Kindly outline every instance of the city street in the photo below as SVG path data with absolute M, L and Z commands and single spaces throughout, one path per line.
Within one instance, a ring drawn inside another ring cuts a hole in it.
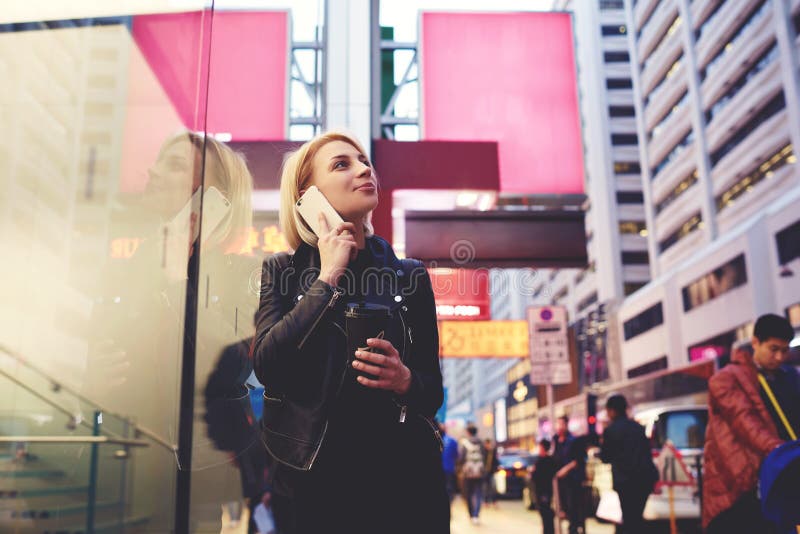
M 456 499 L 453 504 L 453 517 L 451 523 L 451 534 L 470 534 L 474 533 L 489 534 L 521 534 L 525 533 L 534 534 L 541 532 L 541 523 L 539 514 L 534 511 L 527 511 L 521 500 L 500 501 L 496 506 L 482 507 L 480 521 L 480 525 L 471 525 L 463 499 Z M 600 523 L 590 519 L 587 523 L 587 534 L 611 534 L 615 531 L 613 525 Z M 563 532 L 567 532 L 567 524 L 565 520 Z

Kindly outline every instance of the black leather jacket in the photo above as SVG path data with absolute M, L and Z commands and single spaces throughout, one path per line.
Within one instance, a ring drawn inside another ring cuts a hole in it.
M 257 377 L 265 387 L 265 405 L 262 423 L 262 439 L 269 452 L 277 461 L 299 470 L 311 470 L 325 437 L 331 405 L 335 402 L 344 379 L 347 362 L 342 291 L 318 279 L 320 261 L 318 249 L 303 243 L 293 255 L 277 254 L 265 259 L 262 271 L 260 304 L 256 317 L 256 334 L 252 349 L 253 365 Z M 439 346 L 435 304 L 430 279 L 423 264 L 415 260 L 399 260 L 388 243 L 379 236 L 366 238 L 366 244 L 381 270 L 380 291 L 369 295 L 369 301 L 384 304 L 392 309 L 394 326 L 402 332 L 402 340 L 394 343 L 402 360 L 412 373 L 411 387 L 405 395 L 395 395 L 398 423 L 414 418 L 423 419 L 430 429 L 430 440 L 439 439 L 438 430 L 430 420 L 443 401 L 442 378 L 438 356 Z

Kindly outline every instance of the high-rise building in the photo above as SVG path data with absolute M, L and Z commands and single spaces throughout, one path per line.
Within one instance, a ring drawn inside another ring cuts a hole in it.
M 626 19 L 623 1 L 577 2 L 562 0 L 555 2 L 554 8 L 572 12 L 576 47 L 582 128 L 586 171 L 586 232 L 589 263 L 587 269 L 551 271 L 542 281 L 536 303 L 565 305 L 576 336 L 581 386 L 620 376 L 619 357 L 613 320 L 614 312 L 625 297 L 645 285 L 651 279 L 647 246 L 648 228 L 646 224 L 641 174 L 640 155 Z
M 626 0 L 625 4 L 640 155 L 650 268 L 653 281 L 625 300 L 619 311 L 623 375 L 630 377 L 708 357 L 725 357 L 733 340 L 749 336 L 755 317 L 768 312 L 787 314 L 799 328 L 800 290 L 800 212 L 796 209 L 800 194 L 800 180 L 796 152 L 800 137 L 800 116 L 797 32 L 800 27 L 800 2 L 793 0 L 693 0 Z

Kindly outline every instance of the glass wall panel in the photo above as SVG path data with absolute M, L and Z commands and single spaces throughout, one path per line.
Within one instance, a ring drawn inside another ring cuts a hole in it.
M 0 127 L 6 134 L 0 150 L 0 248 L 4 251 L 0 269 L 0 479 L 2 489 L 0 531 L 88 531 L 171 532 L 175 521 L 180 395 L 188 273 L 192 230 L 199 228 L 199 205 L 192 203 L 193 191 L 218 183 L 204 178 L 205 111 L 211 11 L 199 1 L 146 0 L 139 2 L 16 2 L 0 16 Z M 219 231 L 211 234 L 209 243 L 225 243 Z

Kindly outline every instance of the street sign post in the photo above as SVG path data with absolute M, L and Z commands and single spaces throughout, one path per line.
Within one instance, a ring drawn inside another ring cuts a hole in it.
M 529 356 L 531 360 L 531 377 L 530 381 L 532 385 L 546 385 L 547 399 L 550 424 L 555 425 L 555 414 L 553 385 L 567 384 L 572 381 L 572 371 L 569 355 L 567 332 L 567 317 L 566 308 L 559 306 L 548 306 L 542 307 L 532 306 L 527 308 L 527 316 L 529 336 Z M 556 517 L 560 517 L 560 503 L 556 499 Z M 558 533 L 562 532 L 560 519 L 557 519 Z
M 538 307 L 534 306 L 528 308 L 527 315 L 529 334 L 529 351 L 531 362 L 531 384 L 538 385 L 555 385 L 572 383 L 572 370 L 569 354 L 567 334 L 567 315 L 565 307 L 555 306 Z

